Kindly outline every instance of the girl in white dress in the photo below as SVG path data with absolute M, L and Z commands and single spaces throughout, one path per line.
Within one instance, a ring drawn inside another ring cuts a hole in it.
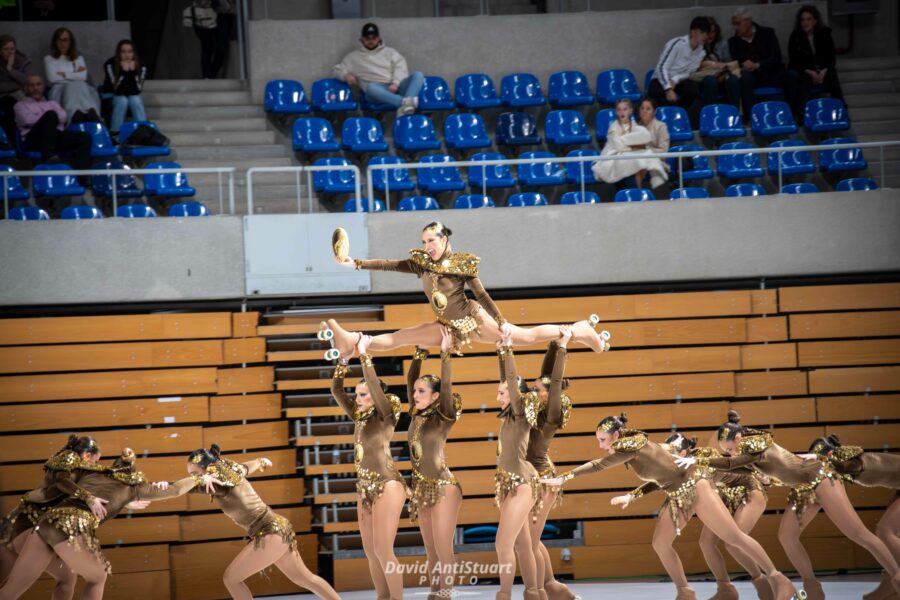
M 666 164 L 661 160 L 653 156 L 649 146 L 653 138 L 650 131 L 645 127 L 632 121 L 633 105 L 629 99 L 620 99 L 615 106 L 617 120 L 609 125 L 607 140 L 600 156 L 608 156 L 626 154 L 633 154 L 635 158 L 618 160 L 597 161 L 591 165 L 595 178 L 610 183 L 615 183 L 629 176 L 634 176 L 638 187 L 642 186 L 644 178 L 649 175 L 652 188 L 664 184 L 668 177 Z

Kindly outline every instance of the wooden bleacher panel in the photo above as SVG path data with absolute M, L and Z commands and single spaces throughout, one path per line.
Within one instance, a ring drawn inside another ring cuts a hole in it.
M 154 398 L 127 400 L 70 402 L 48 404 L 44 403 L 0 405 L 0 431 L 16 432 L 42 430 L 73 430 L 83 427 L 87 421 L 94 427 L 153 425 L 180 423 L 198 423 L 210 420 L 209 399 L 205 396 Z
M 891 448 L 896 449 L 900 448 L 900 423 L 887 423 L 883 424 L 853 425 L 826 425 L 826 434 L 837 434 L 840 438 L 842 444 L 862 446 L 874 450 L 878 450 Z
M 900 391 L 900 366 L 885 366 L 883 367 L 867 367 L 845 368 L 815 369 L 809 371 L 809 393 L 814 394 L 855 393 L 866 393 L 882 391 Z
M 745 370 L 797 368 L 797 356 L 796 343 L 773 343 L 771 344 L 761 344 L 745 345 L 740 347 L 741 355 L 741 368 Z
M 900 335 L 900 311 L 889 311 L 834 313 L 819 313 L 790 315 L 790 327 L 792 339 L 815 339 L 875 337 Z
M 216 393 L 220 395 L 226 395 L 242 393 L 272 391 L 274 381 L 274 368 L 266 366 L 260 367 L 218 369 L 218 377 Z
M 244 536 L 246 532 L 235 524 L 230 518 L 221 513 L 184 516 L 180 518 L 181 540 L 186 542 L 238 538 Z M 295 532 L 305 532 L 310 530 L 311 518 L 311 511 L 309 506 L 291 508 L 280 508 L 275 512 L 289 519 L 294 527 Z
M 788 339 L 787 317 L 767 316 L 768 317 L 750 318 L 746 319 L 747 335 L 747 342 L 757 343 L 762 342 L 771 342 L 784 341 Z
M 170 590 L 170 570 L 149 571 L 128 573 L 118 573 L 115 569 L 117 564 L 113 558 L 113 575 L 107 578 L 103 596 L 104 600 L 135 600 L 140 592 L 153 590 L 152 599 L 157 600 L 168 600 L 172 597 Z M 45 600 L 51 596 L 54 585 L 52 579 L 40 579 L 22 596 L 22 600 Z M 75 597 L 81 597 L 85 581 L 79 578 L 75 590 Z
M 779 396 L 792 396 L 805 395 L 807 391 L 807 375 L 805 371 L 783 371 L 759 372 L 743 372 L 735 374 L 735 397 L 741 398 Z
M 223 341 L 223 364 L 257 363 L 266 361 L 266 344 L 264 338 L 254 337 L 225 340 Z
M 805 342 L 798 344 L 798 358 L 800 366 L 813 367 L 852 365 L 874 365 L 900 364 L 900 339 L 880 339 L 873 340 L 837 341 Z
M 181 535 L 178 516 L 172 515 L 170 516 L 144 516 L 136 518 L 115 518 L 104 523 L 97 530 L 97 535 L 102 545 L 131 544 L 148 544 L 179 541 Z
M 862 284 L 819 286 L 787 287 L 779 289 L 780 311 L 785 312 L 803 312 L 869 309 L 900 308 L 900 283 L 882 283 L 880 284 Z
M 209 420 L 216 422 L 247 420 L 253 420 L 276 419 L 281 417 L 282 407 L 282 399 L 279 393 L 238 395 L 226 396 L 213 396 L 209 398 Z
M 185 453 L 202 446 L 202 429 L 199 425 L 186 427 L 166 427 L 147 429 L 124 429 L 108 431 L 92 432 L 106 457 L 117 457 L 124 447 L 131 447 L 139 457 L 146 451 L 160 454 L 179 452 Z M 65 443 L 66 437 L 59 434 L 40 434 L 35 435 L 7 436 L 0 450 L 0 462 L 44 461 L 60 449 Z
M 782 425 L 792 423 L 807 423 L 816 421 L 816 408 L 815 399 L 808 397 L 800 398 L 782 398 L 767 400 L 744 401 L 731 403 L 731 407 L 739 412 L 742 418 L 742 422 L 748 423 L 772 425 Z
M 255 311 L 250 312 L 236 313 L 232 313 L 232 331 L 231 335 L 235 338 L 250 337 L 256 336 L 260 313 Z
M 765 290 L 750 290 L 751 308 L 752 314 L 769 314 L 778 312 L 778 292 L 774 289 L 769 289 Z
M 185 368 L 187 369 L 118 371 L 87 373 L 10 376 L 0 377 L 0 403 L 4 403 L 99 398 L 161 396 L 175 396 L 193 394 L 216 393 L 216 368 Z
M 284 421 L 268 421 L 241 425 L 203 427 L 204 446 L 208 447 L 213 443 L 218 443 L 223 451 L 273 447 L 278 446 L 286 446 L 288 442 L 288 423 Z
M 819 422 L 860 421 L 871 420 L 876 417 L 882 420 L 900 420 L 900 395 L 892 395 L 863 396 L 844 396 L 822 397 L 816 398 L 817 413 Z

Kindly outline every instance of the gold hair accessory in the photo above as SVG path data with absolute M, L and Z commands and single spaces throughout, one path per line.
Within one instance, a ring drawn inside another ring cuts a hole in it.
M 350 244 L 347 232 L 343 228 L 339 227 L 334 230 L 332 237 L 332 249 L 335 257 L 341 261 L 346 260 L 349 256 Z
M 191 461 L 190 462 L 194 464 L 198 464 L 202 462 L 203 458 L 203 454 L 198 454 L 189 460 Z
M 440 222 L 435 222 L 434 224 L 429 226 L 425 228 L 425 232 L 426 231 L 432 232 L 441 235 L 445 235 L 445 231 L 446 229 L 444 225 Z
M 552 382 L 552 378 L 550 376 L 544 375 L 539 378 L 541 382 L 544 386 L 549 388 Z
M 721 427 L 718 437 L 719 441 L 727 441 L 727 439 L 729 434 L 729 430 L 727 427 L 723 427 L 722 429 Z
M 827 452 L 827 448 L 825 444 L 821 442 L 817 442 L 813 447 L 812 452 L 818 455 L 823 455 Z
M 598 431 L 603 431 L 609 433 L 613 430 L 617 428 L 617 419 L 613 417 L 601 421 L 597 428 Z

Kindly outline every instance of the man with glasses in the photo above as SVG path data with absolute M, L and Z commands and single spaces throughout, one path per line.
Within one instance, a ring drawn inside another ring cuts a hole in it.
M 410 74 L 404 57 L 394 49 L 384 45 L 380 37 L 378 27 L 373 23 L 366 23 L 363 28 L 359 40 L 361 47 L 349 53 L 332 70 L 333 76 L 349 84 L 359 86 L 369 102 L 375 104 L 388 104 L 397 108 L 397 115 L 401 116 L 413 113 L 418 106 L 418 96 L 424 81 L 424 75 L 417 71 Z

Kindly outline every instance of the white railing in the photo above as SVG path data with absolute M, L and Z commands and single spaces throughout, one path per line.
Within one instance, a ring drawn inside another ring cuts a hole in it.
M 8 171 L 0 170 L 0 181 L 2 181 L 3 193 L 4 219 L 9 217 L 9 185 L 5 178 L 12 177 L 64 176 L 73 177 L 103 175 L 111 177 L 111 187 L 109 196 L 113 203 L 113 216 L 118 210 L 118 190 L 116 184 L 116 177 L 130 177 L 135 175 L 192 174 L 218 174 L 219 214 L 224 214 L 224 203 L 222 175 L 227 175 L 228 199 L 228 213 L 233 215 L 235 211 L 234 189 L 236 168 L 231 167 L 185 168 L 179 167 L 162 169 L 97 169 L 75 170 L 71 169 L 59 170 Z
M 308 165 L 306 166 L 274 167 L 254 167 L 247 170 L 246 175 L 247 199 L 247 215 L 254 215 L 253 180 L 254 174 L 263 173 L 295 173 L 296 177 L 297 205 L 297 212 L 301 214 L 301 174 L 306 172 L 306 179 L 308 206 L 308 213 L 314 212 L 313 177 L 313 172 L 336 171 L 352 171 L 354 182 L 357 211 L 361 210 L 361 171 L 356 165 Z M 371 192 L 368 199 L 370 211 L 371 209 L 372 197 Z

